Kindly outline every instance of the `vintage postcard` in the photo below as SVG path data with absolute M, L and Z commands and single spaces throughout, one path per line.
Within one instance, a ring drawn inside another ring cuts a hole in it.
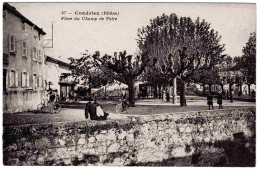
M 62 2 L 2 2 L 3 35 L 2 39 L 3 63 L 2 89 L 3 133 L 3 165 L 8 166 L 126 166 L 229 167 L 256 167 L 256 3 L 177 3 L 165 2 L 134 3 Z

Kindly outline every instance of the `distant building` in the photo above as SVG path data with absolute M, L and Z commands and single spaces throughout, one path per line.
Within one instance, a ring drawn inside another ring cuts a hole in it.
M 60 95 L 60 98 L 72 98 L 73 94 L 74 96 L 74 91 L 75 83 L 71 75 L 70 64 L 49 56 L 45 56 L 45 78 L 46 76 L 45 83 L 47 87 L 48 85 L 47 89 L 56 90 L 57 90 L 59 95 Z
M 29 110 L 35 109 L 41 101 L 45 95 L 44 90 L 45 87 L 43 82 L 44 80 L 44 76 L 43 72 L 44 68 L 44 57 L 43 38 L 46 33 L 40 28 L 25 17 L 20 13 L 13 7 L 7 3 L 4 3 L 3 8 L 3 109 L 4 113 L 8 113 L 21 112 Z

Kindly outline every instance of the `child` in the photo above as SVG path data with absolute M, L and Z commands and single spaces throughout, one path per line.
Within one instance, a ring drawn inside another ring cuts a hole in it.
M 213 103 L 213 97 L 210 93 L 207 97 L 207 105 L 209 106 L 209 110 L 210 110 L 210 106 L 212 106 L 212 110 L 214 110 Z

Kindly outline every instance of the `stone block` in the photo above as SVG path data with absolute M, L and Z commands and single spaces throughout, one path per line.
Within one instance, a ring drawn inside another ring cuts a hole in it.
M 77 144 L 79 145 L 86 144 L 86 139 L 82 137 L 78 140 Z
M 60 146 L 64 146 L 66 142 L 64 141 L 66 140 L 60 139 L 59 138 L 58 143 Z
M 40 139 L 37 139 L 35 142 L 35 147 L 38 151 L 39 150 L 45 149 L 51 147 L 51 143 L 48 138 L 44 137 Z
M 93 137 L 89 137 L 88 140 L 89 143 L 92 143 L 96 141 L 96 138 L 92 136 Z
M 115 143 L 111 145 L 107 148 L 107 151 L 108 153 L 117 152 L 120 146 L 118 143 Z

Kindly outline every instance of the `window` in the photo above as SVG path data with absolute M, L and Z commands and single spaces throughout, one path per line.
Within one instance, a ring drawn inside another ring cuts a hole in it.
M 10 72 L 9 79 L 9 87 L 18 87 L 18 74 L 15 70 L 11 70 Z
M 22 56 L 27 57 L 27 44 L 24 40 L 24 42 L 22 42 Z
M 26 31 L 26 24 L 24 23 L 22 23 L 22 30 Z
M 3 69 L 3 92 L 6 92 L 7 91 L 6 87 L 7 79 L 7 69 Z
M 14 87 L 15 83 L 15 71 L 11 70 L 10 72 L 9 83 L 9 87 Z
M 9 52 L 11 53 L 15 53 L 16 51 L 16 46 L 17 48 L 16 41 L 16 36 L 14 35 L 10 35 L 9 38 Z
M 38 50 L 38 61 L 41 62 L 42 62 L 42 54 L 41 50 Z
M 36 81 L 37 83 L 36 78 L 36 74 L 33 74 L 33 88 L 36 88 L 37 86 L 37 84 Z
M 22 72 L 21 76 L 22 78 L 22 87 L 26 87 L 26 86 L 27 78 L 26 80 L 27 76 L 27 73 L 26 72 Z
M 37 50 L 35 46 L 33 48 L 33 53 L 32 51 L 33 56 L 33 60 L 36 61 L 37 61 Z
M 3 18 L 6 19 L 7 19 L 7 11 L 5 11 L 7 10 L 3 11 Z
M 21 73 L 22 81 L 22 87 L 29 87 L 29 74 L 27 72 L 23 72 Z
M 38 87 L 42 87 L 42 76 L 38 76 Z

